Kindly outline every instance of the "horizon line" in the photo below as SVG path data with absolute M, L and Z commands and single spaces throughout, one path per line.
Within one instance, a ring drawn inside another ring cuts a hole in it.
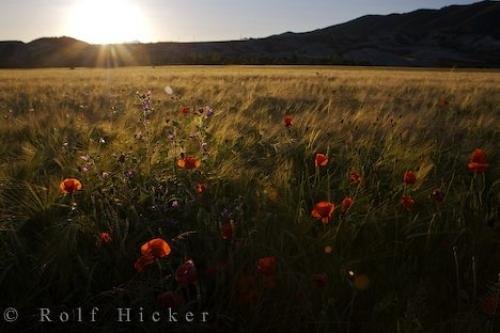
M 497 2 L 492 0 L 483 0 L 465 4 L 454 4 L 437 8 L 419 8 L 411 11 L 403 12 L 394 12 L 387 14 L 365 14 L 342 22 L 311 30 L 298 32 L 290 31 L 280 32 L 264 36 L 256 37 L 242 37 L 238 39 L 203 40 L 201 41 L 192 40 L 170 41 L 137 41 L 139 40 L 131 41 L 126 41 L 107 43 L 96 43 L 90 42 L 74 37 L 62 34 L 58 36 L 42 36 L 29 41 L 13 39 L 0 40 L 0 42 L 20 42 L 24 44 L 28 44 L 43 39 L 55 39 L 68 38 L 94 46 L 106 46 L 130 44 L 149 44 L 172 43 L 182 44 L 203 43 L 220 43 L 229 42 L 246 41 L 256 39 L 264 39 L 289 33 L 296 34 L 308 33 L 333 27 L 351 22 L 364 17 L 373 16 L 381 16 L 402 15 L 419 11 L 426 10 L 437 11 L 454 6 L 468 6 L 485 2 Z

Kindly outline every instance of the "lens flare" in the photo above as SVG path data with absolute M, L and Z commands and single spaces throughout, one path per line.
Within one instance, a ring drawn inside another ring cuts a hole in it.
M 134 2 L 127 0 L 82 0 L 71 7 L 68 15 L 67 30 L 70 36 L 90 43 L 101 44 L 106 44 L 139 41 L 146 41 L 150 40 L 150 33 L 143 13 L 140 7 Z

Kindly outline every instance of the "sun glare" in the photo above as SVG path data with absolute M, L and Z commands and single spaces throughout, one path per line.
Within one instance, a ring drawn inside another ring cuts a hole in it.
M 106 44 L 137 41 L 149 41 L 150 37 L 147 25 L 140 7 L 132 1 L 126 0 L 81 0 L 72 7 L 68 16 L 67 28 L 69 36 L 91 43 L 102 44 Z

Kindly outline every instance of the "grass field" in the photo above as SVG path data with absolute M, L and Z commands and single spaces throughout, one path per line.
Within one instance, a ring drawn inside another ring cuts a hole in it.
M 49 306 L 53 312 L 98 306 L 101 314 L 98 323 L 69 323 L 62 329 L 98 327 L 144 331 L 165 328 L 180 330 L 279 332 L 417 332 L 422 331 L 493 332 L 499 329 L 500 258 L 499 187 L 500 72 L 304 67 L 162 67 L 154 68 L 0 71 L 0 306 L 17 308 L 25 327 L 38 328 L 35 308 Z M 209 312 L 209 322 L 171 324 L 137 320 L 120 327 L 113 320 L 116 307 L 143 307 L 145 313 L 171 306 L 179 311 Z M 477 147 L 486 152 L 488 169 L 469 171 L 471 154 Z M 60 182 L 71 177 L 80 180 L 81 190 L 69 183 L 61 191 Z M 327 156 L 326 166 L 314 165 L 317 152 Z M 315 207 L 318 202 L 332 202 L 336 207 L 333 215 L 329 205 Z M 0 321 L 3 332 L 17 325 Z

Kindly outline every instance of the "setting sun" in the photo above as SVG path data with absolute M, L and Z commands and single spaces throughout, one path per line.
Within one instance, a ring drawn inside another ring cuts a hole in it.
M 90 43 L 107 44 L 134 41 L 146 41 L 150 39 L 148 28 L 140 7 L 131 1 L 105 0 L 82 0 L 74 5 L 70 10 L 67 25 L 69 35 Z

